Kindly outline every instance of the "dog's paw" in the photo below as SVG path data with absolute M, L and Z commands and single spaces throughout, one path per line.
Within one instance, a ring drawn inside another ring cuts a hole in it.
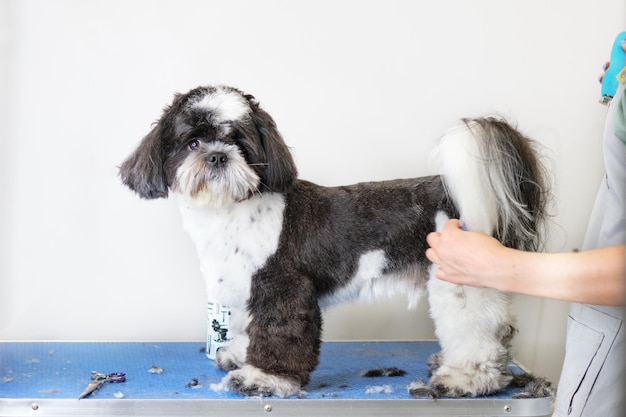
M 294 379 L 276 375 L 270 375 L 255 367 L 250 365 L 246 365 L 239 369 L 231 371 L 224 379 L 223 384 L 230 391 L 249 396 L 269 396 L 288 397 L 296 395 L 301 396 L 303 393 L 299 382 Z
M 238 357 L 229 347 L 221 347 L 217 352 L 215 362 L 216 366 L 222 370 L 229 371 L 241 368 L 245 365 L 245 362 Z
M 515 375 L 509 385 L 515 387 L 520 387 L 524 390 L 512 396 L 515 399 L 540 398 L 550 397 L 555 395 L 555 391 L 550 381 L 542 377 L 537 377 L 531 374 L 525 374 L 521 375 Z
M 492 394 L 502 389 L 508 385 L 512 378 L 511 374 L 508 370 L 504 372 L 497 367 L 483 364 L 475 364 L 462 367 L 453 367 L 446 365 L 439 366 L 433 374 L 430 380 L 429 385 L 435 397 L 447 396 L 452 397 L 472 397 Z
M 416 398 L 434 398 L 432 399 L 438 398 L 437 393 L 429 386 L 427 382 L 421 379 L 416 380 L 411 382 L 408 386 L 408 390 L 409 394 Z

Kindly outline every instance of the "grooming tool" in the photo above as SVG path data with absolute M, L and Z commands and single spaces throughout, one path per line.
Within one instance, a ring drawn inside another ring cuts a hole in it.
M 78 398 L 79 400 L 85 397 L 94 393 L 101 388 L 104 384 L 109 382 L 114 383 L 118 383 L 125 382 L 126 378 L 125 373 L 117 372 L 106 374 L 100 373 L 96 371 L 91 371 L 91 377 L 92 381 L 88 385 L 86 389 L 82 392 Z
M 615 40 L 611 51 L 610 60 L 610 64 L 603 77 L 602 82 L 600 103 L 606 105 L 611 101 L 617 90 L 620 84 L 626 82 L 626 51 L 621 47 L 622 41 L 626 40 L 626 31 L 620 33 Z

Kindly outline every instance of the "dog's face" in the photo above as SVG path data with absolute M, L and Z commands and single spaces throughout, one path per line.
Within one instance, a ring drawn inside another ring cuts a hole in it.
M 270 192 L 284 192 L 291 186 L 297 175 L 293 159 L 274 122 L 253 97 L 231 87 L 199 87 L 183 95 L 176 95 L 172 104 L 166 108 L 161 118 L 136 149 L 124 162 L 120 168 L 120 173 L 123 183 L 143 197 L 150 199 L 167 197 L 170 190 L 186 197 L 198 204 L 207 204 L 219 206 L 245 200 L 255 193 Z

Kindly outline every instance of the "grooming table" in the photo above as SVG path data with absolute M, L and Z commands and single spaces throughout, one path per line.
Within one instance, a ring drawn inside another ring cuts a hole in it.
M 211 390 L 211 384 L 218 384 L 226 373 L 215 368 L 213 361 L 206 358 L 202 342 L 0 342 L 0 416 L 188 416 L 298 416 L 508 416 L 545 416 L 551 413 L 551 398 L 529 399 L 512 399 L 517 389 L 510 389 L 493 396 L 473 398 L 414 399 L 408 394 L 407 385 L 416 378 L 428 379 L 426 360 L 440 348 L 436 342 L 326 342 L 322 344 L 320 362 L 301 398 L 245 397 L 229 392 Z M 78 397 L 90 381 L 90 375 L 93 370 L 103 373 L 126 372 L 126 383 L 106 383 L 99 391 L 79 401 Z M 369 378 L 360 375 L 363 371 L 381 367 L 397 367 L 407 372 L 406 376 Z M 510 364 L 515 373 L 524 372 L 517 364 Z M 164 373 L 150 373 L 154 367 L 163 369 Z

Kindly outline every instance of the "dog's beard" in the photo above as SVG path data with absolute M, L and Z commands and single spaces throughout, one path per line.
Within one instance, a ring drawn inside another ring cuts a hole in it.
M 220 142 L 216 142 L 209 144 L 201 144 L 200 148 L 190 153 L 176 171 L 176 180 L 172 187 L 173 191 L 177 192 L 190 199 L 197 205 L 210 205 L 218 207 L 238 202 L 246 199 L 259 190 L 260 179 L 256 172 L 248 165 L 237 146 Z M 211 155 L 218 151 L 226 155 L 227 160 L 222 166 L 214 166 L 209 160 Z

